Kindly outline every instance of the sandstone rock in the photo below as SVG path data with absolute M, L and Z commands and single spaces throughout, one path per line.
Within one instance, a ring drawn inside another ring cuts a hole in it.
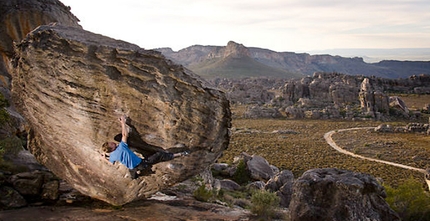
M 277 109 L 265 107 L 257 106 L 253 106 L 248 108 L 244 114 L 244 117 L 247 118 L 255 119 L 258 118 L 277 118 L 282 117 L 282 115 Z
M 267 161 L 267 160 L 262 157 L 254 154 L 250 160 L 246 162 L 247 168 L 248 169 L 250 173 L 250 177 L 255 180 L 267 181 L 268 180 L 274 176 L 274 173 L 270 165 Z
M 294 181 L 294 176 L 291 171 L 285 170 L 282 171 L 276 174 L 270 179 L 269 179 L 265 185 L 265 189 L 268 190 L 272 191 L 274 192 L 279 190 L 285 183 Z
M 370 175 L 331 168 L 326 169 L 314 169 L 307 171 L 293 183 L 293 195 L 289 206 L 292 221 L 297 220 L 331 220 L 342 221 L 365 220 L 385 220 L 387 221 L 400 220 L 399 216 L 391 209 L 384 199 L 386 195 L 382 186 Z
M 382 125 L 378 125 L 374 130 L 374 131 L 379 132 L 385 132 L 390 133 L 394 132 L 394 128 L 391 125 L 387 124 L 380 124 Z
M 417 123 L 410 123 L 406 125 L 406 131 L 413 133 L 427 133 L 427 131 L 429 128 L 429 124 Z
M 42 187 L 42 191 L 41 196 L 42 199 L 51 200 L 57 200 L 59 196 L 59 181 L 57 180 L 47 181 Z
M 0 186 L 0 209 L 7 209 L 23 207 L 27 205 L 27 203 L 23 196 L 20 195 L 17 191 L 10 187 L 6 186 Z
M 247 185 L 247 189 L 254 190 L 262 190 L 264 189 L 266 184 L 264 183 L 266 182 L 260 181 L 255 181 Z
M 231 177 L 233 176 L 237 169 L 236 167 L 228 165 L 229 164 L 223 163 L 214 163 L 211 167 L 212 171 L 222 176 Z
M 38 26 L 54 22 L 76 27 L 81 27 L 78 23 L 79 20 L 70 12 L 70 8 L 65 6 L 59 0 L 2 0 L 0 3 L 0 93 L 12 104 L 10 90 L 12 77 L 11 76 L 12 68 L 11 62 L 14 56 L 14 44 L 19 42 L 31 31 Z M 15 110 L 13 106 L 6 108 L 12 120 L 4 124 L 0 125 L 0 139 L 4 139 L 4 137 L 14 137 L 17 131 L 21 132 L 25 122 L 22 117 Z
M 280 205 L 283 207 L 288 207 L 291 200 L 292 192 L 292 188 L 294 181 L 294 176 L 292 172 L 287 170 L 282 170 L 284 171 L 279 172 L 266 183 L 264 188 L 273 192 L 276 192 L 280 199 Z
M 405 115 L 407 116 L 409 114 L 409 110 L 407 106 L 402 99 L 397 96 L 390 96 L 389 99 L 389 106 L 396 109 L 400 111 Z
M 7 95 L 10 88 L 10 66 L 9 64 L 14 54 L 14 42 L 20 42 L 27 34 L 38 26 L 55 22 L 70 26 L 79 27 L 78 20 L 70 11 L 70 9 L 57 0 L 2 0 L 0 3 L 0 55 L 2 59 L 0 59 L 0 92 L 3 92 Z
M 219 181 L 220 183 L 220 188 L 226 190 L 233 191 L 238 190 L 242 187 L 240 185 L 233 181 L 229 179 L 223 179 Z
M 370 82 L 369 78 L 365 78 L 362 83 L 361 86 L 359 97 L 363 111 L 368 113 L 374 117 L 377 112 L 387 114 L 389 111 L 389 101 L 388 96 L 374 88 Z
M 25 172 L 13 175 L 11 177 L 9 182 L 11 183 L 14 189 L 18 191 L 21 195 L 28 196 L 37 196 L 41 193 L 42 187 L 44 183 L 44 175 L 43 173 L 38 171 L 33 171 L 35 172 Z
M 221 152 L 228 146 L 230 121 L 229 103 L 222 92 L 207 86 L 204 82 L 182 67 L 167 60 L 158 52 L 144 50 L 135 45 L 88 32 L 78 28 L 59 25 L 41 26 L 29 34 L 17 47 L 12 92 L 16 106 L 28 121 L 32 129 L 30 135 L 28 148 L 40 162 L 81 192 L 89 196 L 114 204 L 122 204 L 147 197 L 159 190 L 179 182 L 205 169 L 220 156 Z M 112 165 L 103 158 L 98 151 L 104 142 L 112 139 L 120 130 L 117 118 L 123 114 L 127 114 L 132 132 L 129 142 L 136 152 L 145 156 L 157 150 L 164 150 L 174 152 L 186 149 L 191 151 L 191 155 L 154 165 L 155 174 L 141 177 L 135 180 L 128 178 L 128 170 L 121 164 Z
M 302 108 L 291 106 L 285 108 L 285 113 L 287 117 L 296 119 L 300 119 L 305 117 L 306 116 L 304 110 Z

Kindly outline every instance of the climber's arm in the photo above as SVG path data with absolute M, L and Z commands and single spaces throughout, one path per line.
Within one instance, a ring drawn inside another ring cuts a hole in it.
M 126 124 L 126 118 L 124 114 L 123 116 L 121 116 L 119 120 L 120 120 L 121 124 L 122 132 L 122 142 L 127 143 L 128 136 L 128 132 Z

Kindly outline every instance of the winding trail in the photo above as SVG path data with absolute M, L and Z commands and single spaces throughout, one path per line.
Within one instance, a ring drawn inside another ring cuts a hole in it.
M 353 153 L 343 149 L 336 144 L 332 138 L 332 135 L 337 132 L 340 132 L 354 130 L 369 129 L 373 129 L 376 127 L 356 127 L 358 128 L 339 129 L 330 131 L 324 134 L 324 139 L 325 137 L 326 142 L 336 150 L 341 153 L 349 155 L 353 157 L 359 158 L 367 160 L 386 164 L 406 169 L 417 171 L 426 174 L 426 170 L 409 166 L 401 164 L 391 162 L 372 158 L 366 157 L 359 155 Z

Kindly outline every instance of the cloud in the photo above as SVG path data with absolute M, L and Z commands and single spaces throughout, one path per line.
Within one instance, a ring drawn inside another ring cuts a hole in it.
M 393 48 L 398 47 L 430 47 L 430 41 L 426 40 L 430 33 L 430 3 L 426 0 L 359 0 L 355 1 L 333 0 L 269 0 L 265 1 L 241 0 L 196 1 L 190 0 L 147 0 L 143 1 L 127 0 L 119 1 L 84 0 L 62 0 L 67 5 L 71 5 L 72 11 L 80 18 L 85 29 L 136 43 L 146 48 L 163 47 L 171 47 L 177 50 L 194 44 L 215 45 L 224 45 L 230 40 L 254 47 L 264 47 L 279 51 L 310 50 L 332 48 L 360 47 L 364 48 L 379 47 Z

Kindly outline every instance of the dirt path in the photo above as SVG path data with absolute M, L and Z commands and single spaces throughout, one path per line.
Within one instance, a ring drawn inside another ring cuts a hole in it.
M 391 162 L 372 158 L 366 157 L 359 155 L 353 153 L 343 149 L 336 144 L 332 138 L 332 135 L 337 132 L 347 131 L 354 130 L 370 129 L 374 129 L 374 127 L 359 127 L 357 128 L 339 129 L 330 131 L 324 134 L 324 139 L 325 137 L 326 142 L 336 150 L 341 153 L 349 155 L 353 157 L 359 158 L 367 160 L 386 164 L 402 168 L 417 171 L 426 174 L 426 170 L 409 166 L 401 164 Z

